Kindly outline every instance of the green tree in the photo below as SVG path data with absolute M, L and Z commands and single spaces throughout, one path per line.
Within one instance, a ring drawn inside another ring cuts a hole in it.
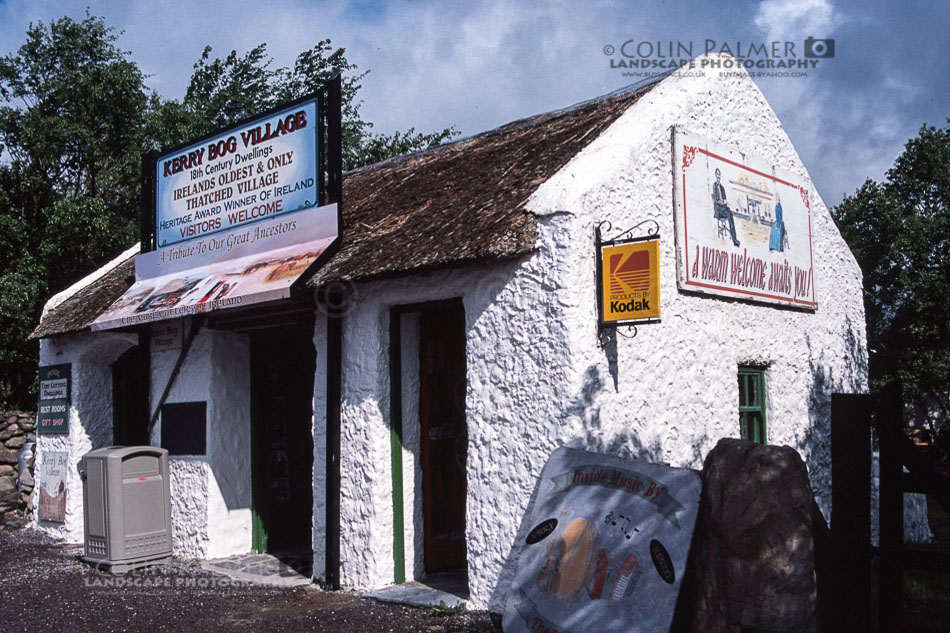
M 832 211 L 835 219 L 864 273 L 864 297 L 867 319 L 872 391 L 895 378 L 900 380 L 905 394 L 930 411 L 941 410 L 943 419 L 950 417 L 950 261 L 950 130 L 924 125 L 917 136 L 909 141 L 881 184 L 868 179 L 852 196 L 848 196 Z
M 140 157 L 146 111 L 144 76 L 116 45 L 117 35 L 101 19 L 87 15 L 81 22 L 67 17 L 48 24 L 31 25 L 19 50 L 0 59 L 0 253 L 0 398 L 5 406 L 32 407 L 36 367 L 36 346 L 26 342 L 49 293 L 65 286 L 134 241 L 137 224 Z
M 32 23 L 18 52 L 0 57 L 0 407 L 32 408 L 35 404 L 37 345 L 26 342 L 50 294 L 64 288 L 134 243 L 138 232 L 142 151 L 162 150 L 315 90 L 336 72 L 343 72 L 344 168 L 351 168 L 436 144 L 458 133 L 451 128 L 431 133 L 418 133 L 413 129 L 391 135 L 372 134 L 372 124 L 360 118 L 358 93 L 363 76 L 345 57 L 345 51 L 324 40 L 298 56 L 292 67 L 275 69 L 263 43 L 242 56 L 233 51 L 225 59 L 212 59 L 209 46 L 196 64 L 184 99 L 167 101 L 146 89 L 143 75 L 127 53 L 116 47 L 118 36 L 102 19 L 88 14 L 79 22 L 66 17 L 48 24 Z
M 150 131 L 157 147 L 168 147 L 186 138 L 198 136 L 255 114 L 284 102 L 312 93 L 338 72 L 343 73 L 342 86 L 343 161 L 345 170 L 436 145 L 459 134 L 453 127 L 430 133 L 416 132 L 414 128 L 389 135 L 372 133 L 373 124 L 362 119 L 359 111 L 362 103 L 358 98 L 361 82 L 367 73 L 357 73 L 357 67 L 345 58 L 345 49 L 332 47 L 328 38 L 298 55 L 292 67 L 275 68 L 264 44 L 258 45 L 242 56 L 233 50 L 223 59 L 211 59 L 212 48 L 207 46 L 196 64 L 185 97 L 179 102 L 153 99 L 154 123 Z

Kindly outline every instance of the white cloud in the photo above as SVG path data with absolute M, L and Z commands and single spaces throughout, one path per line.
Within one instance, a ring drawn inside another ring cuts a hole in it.
M 830 205 L 844 192 L 851 192 L 869 175 L 877 179 L 924 120 L 942 125 L 948 100 L 948 80 L 925 55 L 947 48 L 949 33 L 938 28 L 940 17 L 894 11 L 886 0 L 764 0 L 749 15 L 747 2 L 723 2 L 711 11 L 708 0 L 662 3 L 651 0 L 598 1 L 579 3 L 527 0 L 517 3 L 489 0 L 464 3 L 440 3 L 394 0 L 383 3 L 234 0 L 162 0 L 0 0 L 0 55 L 21 45 L 29 21 L 51 21 L 65 14 L 82 19 L 86 6 L 124 33 L 119 43 L 149 76 L 148 85 L 166 98 L 181 98 L 204 45 L 211 44 L 217 57 L 236 49 L 240 54 L 264 41 L 278 66 L 292 64 L 297 54 L 327 37 L 347 50 L 347 59 L 372 72 L 363 79 L 363 115 L 381 133 L 409 127 L 429 131 L 454 125 L 467 136 L 524 116 L 568 106 L 638 81 L 610 68 L 605 45 L 619 46 L 628 39 L 653 42 L 694 41 L 700 49 L 706 37 L 721 42 L 803 40 L 807 37 L 837 37 L 837 56 L 804 79 L 779 79 L 759 82 Z M 930 34 L 910 41 L 900 39 L 919 30 Z
M 842 18 L 828 0 L 764 0 L 759 6 L 753 22 L 766 36 L 768 41 L 781 41 L 811 36 L 818 38 L 826 38 L 841 23 Z

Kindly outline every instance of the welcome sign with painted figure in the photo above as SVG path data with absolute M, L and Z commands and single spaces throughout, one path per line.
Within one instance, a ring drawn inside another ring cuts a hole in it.
M 318 172 L 318 98 L 312 97 L 237 126 L 211 137 L 171 151 L 158 157 L 156 164 L 156 246 L 162 247 L 224 231 L 247 224 L 317 206 L 320 192 Z
M 679 288 L 702 293 L 743 298 L 759 302 L 787 305 L 813 310 L 817 308 L 813 259 L 810 193 L 800 178 L 760 160 L 716 144 L 704 138 L 676 129 L 673 134 L 675 210 Z
M 555 451 L 543 468 L 510 556 L 515 569 L 504 615 L 504 629 L 507 633 L 549 631 L 581 633 L 592 630 L 600 632 L 646 632 L 669 631 L 698 511 L 701 485 L 697 472 L 563 447 Z

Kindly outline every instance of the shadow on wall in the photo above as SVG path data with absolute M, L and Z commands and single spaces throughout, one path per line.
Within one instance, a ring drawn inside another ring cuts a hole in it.
M 608 370 L 612 378 L 613 382 L 614 391 L 619 393 L 619 380 L 618 359 L 617 336 L 617 328 L 606 328 L 600 331 L 599 336 L 600 344 L 604 351 L 605 356 L 608 362 Z
M 591 365 L 585 372 L 583 384 L 577 397 L 569 403 L 564 412 L 568 418 L 579 419 L 582 423 L 580 434 L 576 433 L 565 443 L 571 447 L 618 456 L 623 458 L 641 460 L 657 463 L 665 463 L 665 455 L 660 439 L 656 438 L 645 444 L 638 435 L 639 425 L 635 424 L 625 425 L 620 432 L 612 432 L 604 428 L 597 397 L 607 386 L 596 365 Z M 701 464 L 705 455 L 709 438 L 707 432 L 695 437 L 689 448 L 690 454 L 684 464 Z
M 87 435 L 91 445 L 89 451 L 110 446 L 114 444 L 113 425 L 113 380 L 112 367 L 121 355 L 137 344 L 137 337 L 123 334 L 111 334 L 92 338 L 91 342 L 73 365 L 73 405 L 80 415 L 76 422 Z
M 846 317 L 844 370 L 837 377 L 814 352 L 810 339 L 806 332 L 806 343 L 809 353 L 809 366 L 811 381 L 808 397 L 808 413 L 809 423 L 798 448 L 807 465 L 816 499 L 826 519 L 830 518 L 831 504 L 831 448 L 830 443 L 831 421 L 831 393 L 860 393 L 866 391 L 866 386 L 859 376 L 867 376 L 868 368 L 866 352 L 854 333 L 854 329 L 850 318 Z

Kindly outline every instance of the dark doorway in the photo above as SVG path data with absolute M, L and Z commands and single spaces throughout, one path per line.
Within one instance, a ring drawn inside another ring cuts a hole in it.
M 419 413 L 420 417 L 424 544 L 425 566 L 427 573 L 466 568 L 465 522 L 467 483 L 466 477 L 467 431 L 465 413 L 466 372 L 464 308 L 459 301 L 435 308 L 424 309 L 420 315 L 420 392 Z
M 149 363 L 148 354 L 143 346 L 134 346 L 124 353 L 112 364 L 113 406 L 113 444 L 117 446 L 126 446 L 149 445 L 149 440 L 147 431 L 149 419 Z
M 252 481 L 253 546 L 256 551 L 292 554 L 300 551 L 308 560 L 312 555 L 312 467 L 313 459 L 312 416 L 315 358 L 313 342 L 313 315 L 280 326 L 251 332 Z

